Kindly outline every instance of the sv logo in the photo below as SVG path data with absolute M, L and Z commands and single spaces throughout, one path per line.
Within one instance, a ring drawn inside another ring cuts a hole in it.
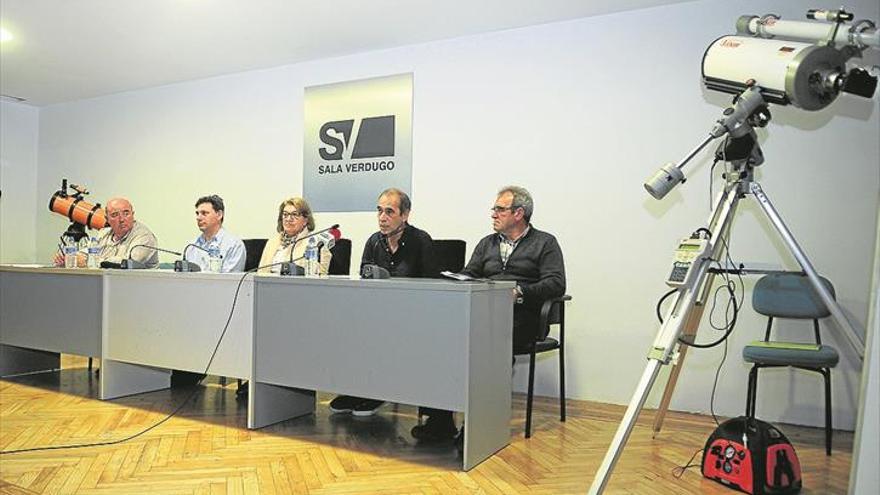
M 359 125 L 353 148 L 350 153 L 350 159 L 358 159 L 394 156 L 395 115 L 384 116 L 363 118 Z M 323 160 L 342 160 L 349 147 L 355 120 L 350 119 L 325 123 L 319 130 L 319 138 L 327 146 L 319 148 L 319 154 Z

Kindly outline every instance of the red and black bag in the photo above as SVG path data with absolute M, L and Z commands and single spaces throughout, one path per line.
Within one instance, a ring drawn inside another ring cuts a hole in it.
M 703 476 L 735 489 L 754 495 L 773 495 L 798 493 L 802 486 L 800 466 L 795 450 L 783 433 L 771 424 L 752 418 L 741 416 L 722 423 L 709 437 L 704 448 L 702 462 L 702 472 Z

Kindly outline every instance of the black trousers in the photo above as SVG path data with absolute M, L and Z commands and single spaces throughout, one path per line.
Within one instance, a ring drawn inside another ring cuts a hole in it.
M 514 353 L 520 350 L 528 348 L 534 341 L 536 337 L 538 323 L 540 318 L 540 307 L 536 308 L 524 305 L 515 305 L 513 319 L 513 345 Z

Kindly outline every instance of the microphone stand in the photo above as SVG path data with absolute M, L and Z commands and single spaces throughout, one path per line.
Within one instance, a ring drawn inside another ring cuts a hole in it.
M 174 268 L 175 272 L 201 272 L 201 267 L 194 262 L 186 260 L 186 252 L 189 247 L 194 247 L 203 251 L 210 255 L 210 252 L 206 249 L 193 243 L 189 243 L 184 248 L 182 253 L 178 253 L 183 258 L 175 261 Z
M 120 269 L 145 269 L 146 267 L 145 263 L 132 259 L 132 254 L 136 248 L 140 247 L 155 250 L 153 251 L 164 252 L 178 256 L 182 253 L 146 244 L 139 244 L 134 246 L 129 251 L 128 259 L 123 259 L 120 264 Z

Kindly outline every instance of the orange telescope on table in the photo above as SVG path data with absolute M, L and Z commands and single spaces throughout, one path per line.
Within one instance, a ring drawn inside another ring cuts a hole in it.
M 73 222 L 94 229 L 101 229 L 108 226 L 105 211 L 99 204 L 93 204 L 85 200 L 79 195 L 69 195 L 63 190 L 54 193 L 49 202 L 49 210 L 66 217 Z

